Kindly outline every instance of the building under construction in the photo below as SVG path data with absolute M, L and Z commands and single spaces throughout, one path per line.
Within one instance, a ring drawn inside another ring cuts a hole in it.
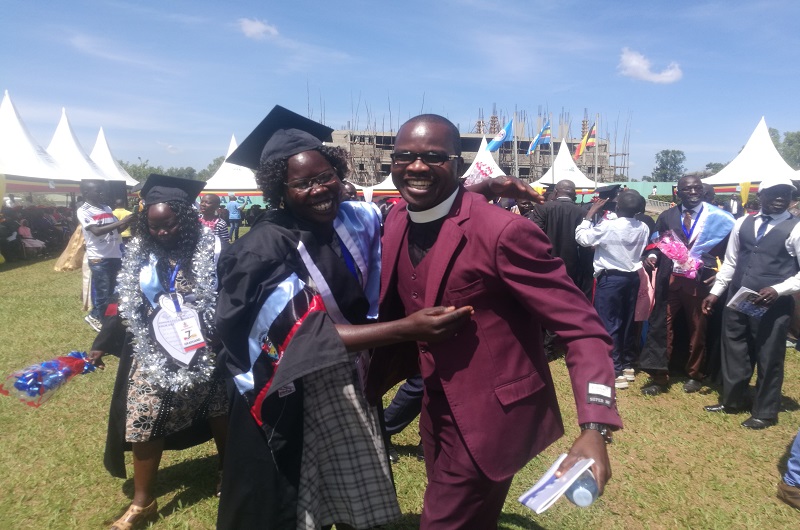
M 517 116 L 515 131 L 516 141 L 506 141 L 496 153 L 497 164 L 509 175 L 515 175 L 529 183 L 540 179 L 550 167 L 561 146 L 561 140 L 565 139 L 570 153 L 574 153 L 589 130 L 591 124 L 586 114 L 581 122 L 580 134 L 575 137 L 571 134 L 569 115 L 562 112 L 557 121 L 552 127 L 552 143 L 538 146 L 531 155 L 526 154 L 536 135 L 542 128 L 546 119 L 541 113 L 529 125 L 524 114 Z M 395 132 L 380 132 L 373 130 L 336 130 L 333 134 L 333 145 L 344 148 L 348 152 L 352 170 L 350 179 L 359 185 L 371 186 L 385 179 L 390 173 L 391 163 L 390 154 L 394 151 Z M 590 179 L 598 182 L 629 181 L 628 160 L 628 126 L 621 143 L 622 151 L 617 153 L 616 133 L 612 141 L 607 132 L 603 138 L 598 125 L 595 146 L 586 149 L 575 162 L 579 169 Z M 487 123 L 481 113 L 469 133 L 461 133 L 462 151 L 466 169 L 476 156 L 484 136 L 490 141 L 509 119 L 493 113 Z

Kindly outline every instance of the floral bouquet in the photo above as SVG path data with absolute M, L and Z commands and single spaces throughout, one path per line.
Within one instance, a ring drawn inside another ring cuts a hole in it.
M 669 229 L 657 240 L 656 245 L 665 256 L 673 260 L 673 274 L 687 277 L 693 279 L 697 276 L 697 271 L 704 266 L 702 259 L 698 259 L 691 254 L 685 244 Z
M 83 374 L 94 371 L 95 367 L 89 360 L 85 352 L 72 351 L 67 355 L 33 365 L 9 375 L 0 386 L 0 394 L 15 396 L 28 405 L 37 408 L 51 397 L 57 389 L 61 387 L 77 374 Z

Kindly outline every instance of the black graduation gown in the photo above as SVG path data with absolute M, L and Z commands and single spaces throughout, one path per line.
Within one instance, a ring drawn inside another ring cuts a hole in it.
M 279 367 L 269 365 L 267 355 L 259 355 L 252 368 L 254 388 L 243 396 L 231 382 L 228 386 L 231 405 L 229 432 L 217 526 L 222 529 L 295 529 L 303 440 L 303 406 L 302 375 L 342 362 L 352 362 L 330 318 L 324 311 L 309 310 L 315 293 L 308 289 L 303 289 L 275 311 L 279 314 L 267 333 L 270 344 L 286 344 Z M 369 305 L 358 282 L 335 252 L 284 211 L 268 211 L 259 218 L 249 233 L 222 255 L 219 262 L 220 291 L 216 315 L 217 334 L 224 346 L 221 360 L 231 377 L 250 372 L 249 334 L 262 308 L 278 286 L 296 277 L 308 285 L 309 275 L 297 250 L 300 240 L 327 281 L 342 313 L 353 324 L 365 323 Z M 280 396 L 277 390 L 294 383 L 294 392 Z M 254 411 L 262 417 L 260 427 L 254 419 Z

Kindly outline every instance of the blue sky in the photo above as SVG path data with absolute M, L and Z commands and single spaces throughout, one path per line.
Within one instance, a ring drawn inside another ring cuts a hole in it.
M 709 162 L 730 162 L 764 115 L 768 125 L 782 132 L 800 130 L 800 106 L 797 102 L 800 2 L 792 0 L 641 2 L 474 0 L 384 2 L 171 1 L 73 0 L 69 2 L 4 0 L 0 29 L 0 88 L 8 90 L 25 124 L 45 148 L 54 132 L 63 106 L 85 150 L 89 153 L 101 125 L 116 157 L 133 163 L 140 157 L 154 165 L 206 167 L 212 159 L 225 153 L 232 133 L 241 141 L 275 103 L 323 120 L 332 127 L 377 125 L 380 130 L 423 111 L 444 114 L 467 132 L 482 110 L 488 118 L 494 105 L 508 116 L 517 109 L 535 117 L 540 107 L 556 116 L 563 110 L 571 114 L 573 136 L 578 136 L 584 111 L 601 116 L 600 134 L 618 129 L 619 144 L 629 115 L 631 176 L 638 178 L 653 171 L 655 153 L 665 148 L 685 151 L 687 170 L 700 170 Z

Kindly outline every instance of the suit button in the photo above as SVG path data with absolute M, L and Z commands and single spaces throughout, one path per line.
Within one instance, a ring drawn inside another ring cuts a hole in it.
M 427 351 L 427 350 L 424 346 L 420 346 L 422 347 L 419 347 L 419 351 L 422 353 L 426 353 Z
M 418 298 L 418 294 L 417 292 L 413 292 L 412 291 L 411 296 L 413 299 L 417 299 Z
M 411 275 L 411 279 L 416 281 L 417 277 L 416 273 L 412 273 Z

